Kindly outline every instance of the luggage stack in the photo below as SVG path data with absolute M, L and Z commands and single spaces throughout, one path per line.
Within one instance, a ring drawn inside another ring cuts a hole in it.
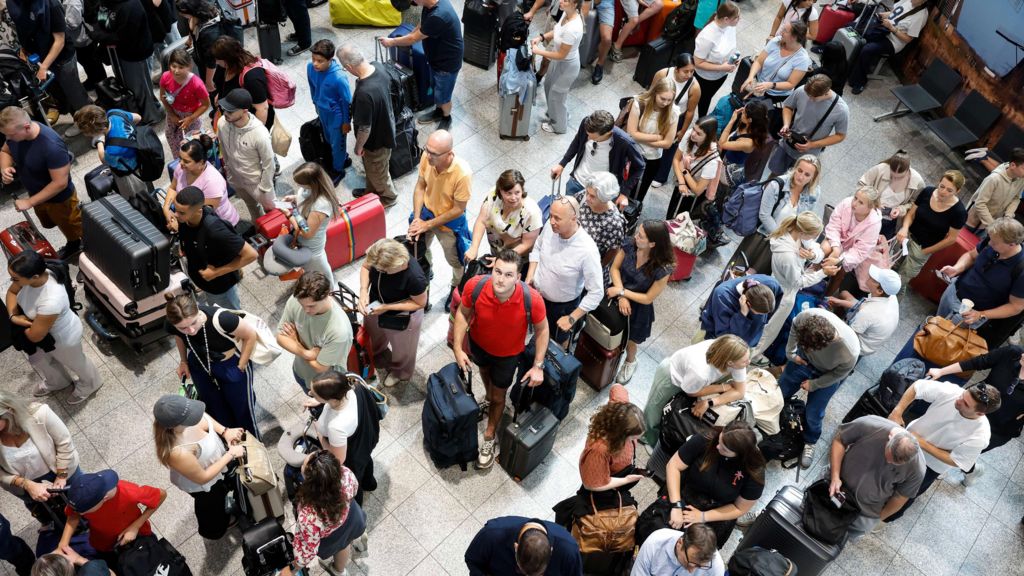
M 389 48 L 389 59 L 407 70 L 411 70 L 414 80 L 414 89 L 413 93 L 415 97 L 409 105 L 413 112 L 418 112 L 431 107 L 434 103 L 432 80 L 433 73 L 425 54 L 422 41 L 419 41 L 408 47 L 395 47 Z M 392 38 L 406 35 L 413 31 L 413 27 L 408 24 L 403 24 L 395 29 L 388 37 Z

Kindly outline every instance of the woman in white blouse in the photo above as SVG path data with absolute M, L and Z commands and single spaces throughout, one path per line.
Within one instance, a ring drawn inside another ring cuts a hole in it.
M 656 73 L 651 83 L 651 87 L 666 78 L 671 80 L 675 87 L 675 94 L 673 102 L 679 110 L 679 120 L 677 124 L 673 145 L 663 151 L 662 160 L 652 183 L 651 187 L 658 188 L 667 181 L 671 168 L 671 162 L 679 143 L 695 117 L 698 103 L 701 96 L 701 87 L 695 76 L 696 69 L 692 55 L 684 52 L 676 56 L 672 67 L 665 68 Z
M 673 160 L 673 170 L 675 174 L 677 185 L 671 196 L 666 219 L 671 220 L 682 211 L 695 212 L 702 202 L 715 200 L 712 185 L 716 186 L 721 163 L 717 149 L 717 119 L 713 116 L 706 116 L 699 119 L 684 136 Z
M 678 350 L 661 362 L 655 372 L 647 403 L 644 410 L 646 430 L 640 441 L 652 447 L 657 443 L 660 434 L 662 409 L 680 390 L 696 399 L 691 412 L 699 419 L 708 408 L 743 398 L 745 394 L 746 369 L 750 361 L 750 350 L 746 343 L 738 336 L 727 334 L 711 340 L 706 340 Z M 717 395 L 707 400 L 703 397 Z
M 464 258 L 469 261 L 477 258 L 485 238 L 492 256 L 504 249 L 515 250 L 525 262 L 543 226 L 542 213 L 536 201 L 528 197 L 524 188 L 525 182 L 524 176 L 517 170 L 506 170 L 499 177 L 494 187 L 481 207 L 474 225 L 472 243 Z
M 569 91 L 581 68 L 579 48 L 584 32 L 584 26 L 578 11 L 584 0 L 559 0 L 559 7 L 564 15 L 551 31 L 540 35 L 533 40 L 531 47 L 534 54 L 549 60 L 550 65 L 544 79 L 544 86 L 547 109 L 547 121 L 541 123 L 541 127 L 545 132 L 561 134 L 566 133 L 568 126 L 567 100 Z M 554 50 L 541 48 L 541 43 L 551 41 Z
M 694 52 L 697 79 L 701 86 L 701 94 L 698 106 L 698 113 L 700 117 L 707 114 L 714 96 L 725 82 L 729 74 L 736 70 L 738 59 L 734 57 L 737 46 L 736 27 L 740 19 L 740 9 L 732 2 L 727 0 L 718 7 L 713 18 L 701 31 L 696 38 Z
M 634 197 L 639 201 L 643 201 L 657 174 L 664 157 L 664 151 L 672 147 L 674 143 L 679 114 L 679 107 L 675 105 L 676 87 L 672 79 L 665 77 L 655 83 L 645 92 L 632 99 L 626 125 L 626 130 L 639 147 L 646 160 L 644 171 Z

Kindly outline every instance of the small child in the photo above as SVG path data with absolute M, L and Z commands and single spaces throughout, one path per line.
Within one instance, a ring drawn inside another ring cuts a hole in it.
M 92 138 L 93 146 L 97 150 L 100 161 L 110 167 L 114 175 L 114 185 L 116 190 L 127 197 L 147 188 L 146 184 L 134 174 L 138 166 L 136 149 L 107 143 L 107 139 L 121 138 L 135 140 L 135 127 L 143 120 L 139 114 L 117 109 L 106 111 L 98 106 L 89 104 L 78 110 L 74 115 L 75 124 L 85 136 Z
M 185 49 L 176 49 L 169 55 L 169 71 L 163 73 L 160 80 L 160 100 L 165 108 L 167 121 L 165 132 L 169 147 L 174 157 L 178 159 L 185 134 L 201 130 L 201 116 L 211 107 L 209 94 L 202 79 L 192 72 L 194 63 Z

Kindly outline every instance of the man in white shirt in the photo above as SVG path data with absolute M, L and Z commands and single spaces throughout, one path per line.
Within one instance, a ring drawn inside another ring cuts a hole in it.
M 873 354 L 894 334 L 899 322 L 899 306 L 897 296 L 902 286 L 900 275 L 895 271 L 870 265 L 868 279 L 869 295 L 859 301 L 849 292 L 844 290 L 836 297 L 828 297 L 829 303 L 835 308 L 848 308 L 845 319 L 847 323 L 857 335 L 860 341 L 861 357 Z
M 985 415 L 998 409 L 1001 404 L 1000 392 L 994 387 L 983 382 L 964 389 L 947 381 L 919 380 L 908 388 L 897 405 L 889 415 L 889 419 L 900 425 L 904 424 L 903 414 L 916 399 L 930 404 L 923 416 L 906 425 L 907 430 L 915 436 L 924 452 L 927 469 L 917 495 L 923 494 L 940 475 L 955 467 L 965 471 L 974 467 L 982 451 L 989 443 L 991 434 L 989 422 Z M 900 517 L 915 500 L 911 498 L 901 509 L 885 520 L 890 522 Z M 975 474 L 980 476 L 981 470 L 976 469 Z
M 639 183 L 646 164 L 646 160 L 634 139 L 625 131 L 615 125 L 615 118 L 609 111 L 597 110 L 582 120 L 575 137 L 558 164 L 551 168 L 551 177 L 554 181 L 562 176 L 564 168 L 574 161 L 565 189 L 566 194 L 574 196 L 585 189 L 584 184 L 597 172 L 611 172 L 619 182 L 620 192 L 615 204 L 621 208 L 627 204 L 627 197 L 631 197 Z
M 657 530 L 649 536 L 641 547 L 629 576 L 662 576 L 666 575 L 713 576 L 723 576 L 725 572 L 725 564 L 718 550 L 714 531 L 707 524 L 695 523 L 688 526 L 684 532 L 666 528 Z
M 848 83 L 854 96 L 864 91 L 868 79 L 867 76 L 873 69 L 881 57 L 897 54 L 919 35 L 927 21 L 929 10 L 927 6 L 928 0 L 900 0 L 894 6 L 892 11 L 876 13 L 875 18 L 864 36 L 866 43 L 861 49 L 848 78 Z
M 603 295 L 603 277 L 599 250 L 594 241 L 580 225 L 578 219 L 580 208 L 578 202 L 570 196 L 559 196 L 552 201 L 549 222 L 543 229 L 530 255 L 526 282 L 533 285 L 543 297 L 552 340 L 564 346 L 568 343 L 574 324 L 599 305 Z

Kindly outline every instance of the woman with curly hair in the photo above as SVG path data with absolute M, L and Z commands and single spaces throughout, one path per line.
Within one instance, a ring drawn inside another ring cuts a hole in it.
M 316 556 L 322 568 L 330 576 L 340 576 L 347 573 L 345 569 L 351 554 L 351 543 L 366 531 L 366 514 L 353 499 L 358 489 L 358 482 L 352 472 L 347 468 L 328 450 L 320 450 L 308 455 L 301 469 L 303 480 L 296 497 L 297 509 L 294 542 L 295 560 L 281 571 L 281 576 L 291 576 L 312 562 Z
M 251 96 L 253 105 L 250 111 L 270 130 L 274 124 L 275 112 L 269 98 L 269 88 L 267 74 L 261 65 L 258 57 L 245 49 L 240 41 L 230 36 L 222 36 L 213 43 L 211 52 L 215 60 L 217 68 L 212 77 L 218 99 L 227 95 L 233 90 L 243 87 Z
M 693 523 L 705 523 L 715 531 L 719 550 L 728 540 L 738 518 L 750 510 L 761 496 L 764 489 L 765 460 L 757 445 L 757 438 L 748 424 L 734 421 L 720 431 L 716 430 L 710 438 L 697 434 L 690 437 L 671 458 L 666 468 L 666 485 L 668 500 L 672 506 L 669 522 L 671 527 L 678 530 Z

